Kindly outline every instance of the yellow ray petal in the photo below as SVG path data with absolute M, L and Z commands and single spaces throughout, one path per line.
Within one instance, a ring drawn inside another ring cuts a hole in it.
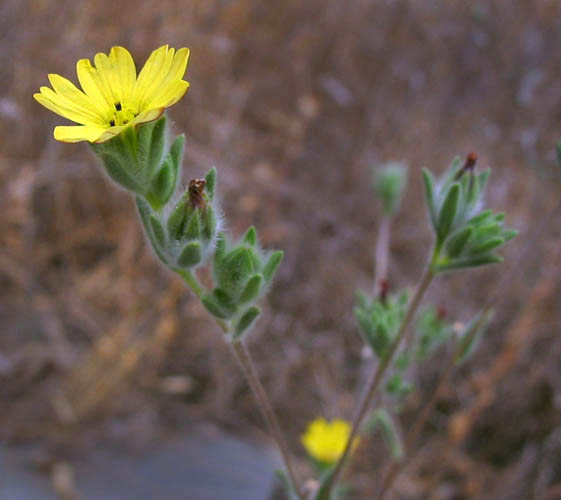
M 57 126 L 54 130 L 54 138 L 59 141 L 72 143 L 84 141 L 94 142 L 104 133 L 104 129 L 100 127 L 86 126 L 81 125 L 77 126 Z
M 133 99 L 138 106 L 137 111 L 143 111 L 145 103 L 153 89 L 159 85 L 167 73 L 173 61 L 173 53 L 174 49 L 168 49 L 167 44 L 152 52 L 139 74 L 134 90 Z
M 34 97 L 37 101 L 48 109 L 59 115 L 72 121 L 80 124 L 97 126 L 102 125 L 103 122 L 97 117 L 87 113 L 73 105 L 73 103 L 55 93 L 53 90 L 48 87 L 40 87 L 40 93 L 34 94 Z
M 98 84 L 104 88 L 103 92 L 105 96 L 110 96 L 110 106 L 113 106 L 116 102 L 120 102 L 121 99 L 120 94 L 120 82 L 117 81 L 116 75 L 111 63 L 107 55 L 103 53 L 97 53 L 94 58 L 95 73 L 98 79 Z
M 130 101 L 136 80 L 136 70 L 133 58 L 129 52 L 124 47 L 116 46 L 110 50 L 109 58 L 116 74 L 116 78 L 119 83 L 121 92 L 120 97 L 123 107 L 130 105 Z
M 103 121 L 103 117 L 99 112 L 93 101 L 81 91 L 69 80 L 57 74 L 49 74 L 48 77 L 52 87 L 59 97 L 72 104 L 76 109 L 93 118 L 97 118 L 99 121 Z
M 156 93 L 151 101 L 146 104 L 147 109 L 148 108 L 170 107 L 184 96 L 189 86 L 189 83 L 181 80 L 170 83 L 165 89 L 162 89 Z
M 100 112 L 105 118 L 110 119 L 111 115 L 113 114 L 114 106 L 113 98 L 111 93 L 99 76 L 97 70 L 93 67 L 88 59 L 82 59 L 78 61 L 76 69 L 79 81 L 84 91 L 95 103 L 95 105 L 99 107 Z

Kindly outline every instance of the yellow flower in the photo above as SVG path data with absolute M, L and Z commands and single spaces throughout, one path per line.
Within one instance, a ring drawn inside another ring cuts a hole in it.
M 130 53 L 123 47 L 113 47 L 108 56 L 101 52 L 94 56 L 94 67 L 88 59 L 80 59 L 77 64 L 77 76 L 83 91 L 79 89 L 70 81 L 60 75 L 52 74 L 47 75 L 53 88 L 41 87 L 39 93 L 34 94 L 34 98 L 41 104 L 53 112 L 78 124 L 71 126 L 57 126 L 54 130 L 54 139 L 65 142 L 77 142 L 86 140 L 90 142 L 104 142 L 121 133 L 125 128 L 157 119 L 165 109 L 176 103 L 187 91 L 190 84 L 182 79 L 186 70 L 190 49 L 184 48 L 176 50 L 165 45 L 152 52 L 137 78 L 135 65 Z
M 335 463 L 342 455 L 349 438 L 351 430 L 350 424 L 346 421 L 338 419 L 329 422 L 323 418 L 318 418 L 309 423 L 305 433 L 301 438 L 302 443 L 311 457 L 321 462 L 328 464 Z M 353 442 L 353 449 L 358 445 L 359 439 L 355 438 Z

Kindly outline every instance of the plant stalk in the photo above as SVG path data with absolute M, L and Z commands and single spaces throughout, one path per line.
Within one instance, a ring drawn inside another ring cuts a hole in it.
M 389 262 L 389 251 L 390 237 L 391 217 L 386 215 L 382 219 L 380 225 L 376 243 L 375 256 L 375 264 L 374 297 L 378 296 L 385 280 L 387 279 Z
M 353 442 L 359 431 L 362 422 L 382 380 L 388 368 L 404 337 L 408 327 L 412 320 L 419 306 L 423 296 L 435 275 L 429 263 L 425 270 L 417 289 L 408 307 L 406 315 L 394 340 L 390 347 L 389 351 L 385 357 L 376 368 L 374 368 L 353 420 L 351 432 L 344 451 L 337 463 L 334 471 L 329 481 L 328 489 L 331 489 L 336 483 L 342 471 L 345 462 L 350 452 Z
M 278 446 L 280 451 L 291 482 L 299 498 L 302 499 L 290 457 L 289 451 L 278 421 L 266 392 L 260 381 L 250 354 L 243 340 L 238 340 L 231 343 L 233 352 L 240 365 L 249 385 L 260 408 L 262 414 Z

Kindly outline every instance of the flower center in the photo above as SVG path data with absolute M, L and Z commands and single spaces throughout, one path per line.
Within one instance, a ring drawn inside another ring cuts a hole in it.
M 112 119 L 110 120 L 109 124 L 111 127 L 116 126 L 121 126 L 125 125 L 134 119 L 138 115 L 130 109 L 126 107 L 123 108 L 122 104 L 118 101 L 115 105 L 115 112 Z

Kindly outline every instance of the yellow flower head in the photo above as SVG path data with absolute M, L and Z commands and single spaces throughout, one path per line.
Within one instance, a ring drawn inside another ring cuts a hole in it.
M 93 66 L 89 59 L 80 59 L 77 64 L 77 76 L 83 91 L 79 89 L 70 81 L 60 75 L 52 74 L 47 75 L 53 88 L 41 87 L 39 93 L 34 94 L 34 98 L 41 104 L 50 110 L 78 124 L 73 126 L 57 126 L 54 130 L 54 139 L 65 142 L 77 142 L 86 140 L 90 142 L 104 142 L 119 134 L 127 127 L 154 120 L 160 116 L 164 110 L 177 102 L 187 91 L 190 84 L 182 79 L 186 70 L 190 50 L 184 47 L 176 51 L 166 45 L 154 50 L 137 77 L 135 65 L 130 53 L 124 47 L 114 46 L 108 55 L 101 53 L 95 54 Z
M 302 443 L 311 457 L 321 462 L 328 464 L 335 463 L 342 455 L 349 438 L 351 430 L 350 424 L 346 421 L 338 419 L 329 422 L 323 418 L 318 418 L 309 423 L 306 431 L 301 438 Z M 358 444 L 358 437 L 353 440 L 353 450 Z

